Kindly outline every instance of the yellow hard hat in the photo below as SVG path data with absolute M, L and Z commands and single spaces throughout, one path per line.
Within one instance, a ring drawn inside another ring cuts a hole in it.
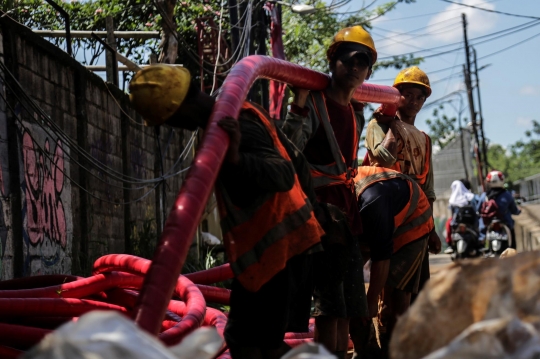
M 327 51 L 327 57 L 328 61 L 330 61 L 334 53 L 340 44 L 344 42 L 347 42 L 360 44 L 366 47 L 371 51 L 372 59 L 372 65 L 376 62 L 377 58 L 377 53 L 374 42 L 370 34 L 360 26 L 356 26 L 348 27 L 341 30 L 335 35 L 330 46 Z
M 145 68 L 137 73 L 133 78 L 129 84 L 130 100 L 136 111 L 142 115 L 147 125 L 158 125 L 162 124 L 176 112 L 184 100 L 188 92 L 190 85 L 191 76 L 188 70 L 179 66 L 163 64 L 156 64 Z
M 430 96 L 432 92 L 430 85 L 429 79 L 425 72 L 424 72 L 416 66 L 411 67 L 401 70 L 396 77 L 394 82 L 393 87 L 397 88 L 399 85 L 406 84 L 414 84 L 419 85 L 425 88 L 426 92 L 426 97 Z

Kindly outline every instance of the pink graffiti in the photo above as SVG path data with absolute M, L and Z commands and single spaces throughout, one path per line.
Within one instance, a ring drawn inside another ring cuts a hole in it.
M 36 244 L 41 243 L 46 236 L 51 240 L 60 243 L 63 248 L 66 244 L 66 222 L 64 208 L 60 195 L 63 189 L 64 175 L 64 161 L 62 143 L 58 140 L 53 154 L 50 150 L 49 139 L 45 141 L 44 149 L 53 159 L 52 164 L 49 159 L 44 159 L 43 153 L 35 149 L 34 143 L 29 133 L 25 132 L 23 136 L 23 156 L 26 186 L 27 230 L 31 243 Z

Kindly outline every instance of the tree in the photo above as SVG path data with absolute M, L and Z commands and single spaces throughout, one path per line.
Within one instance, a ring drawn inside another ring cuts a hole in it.
M 60 3 L 70 16 L 71 30 L 86 30 L 101 31 L 105 30 L 105 18 L 112 15 L 117 30 L 126 31 L 163 30 L 162 40 L 117 39 L 117 51 L 139 64 L 148 63 L 150 54 L 160 55 L 160 59 L 166 62 L 172 62 L 177 47 L 178 54 L 177 63 L 181 63 L 190 70 L 196 81 L 200 79 L 200 60 L 198 52 L 198 40 L 196 30 L 196 19 L 204 19 L 208 24 L 213 23 L 220 26 L 222 35 L 230 45 L 230 32 L 229 15 L 226 0 L 150 0 L 72 0 Z M 411 3 L 415 0 L 404 0 L 390 1 L 371 10 L 367 7 L 352 14 L 340 14 L 335 12 L 340 10 L 328 5 L 322 0 L 314 0 L 314 5 L 318 10 L 314 15 L 302 16 L 291 12 L 289 7 L 284 6 L 283 26 L 285 51 L 289 60 L 320 71 L 327 71 L 325 52 L 333 36 L 342 27 L 358 24 L 369 28 L 371 20 L 393 10 L 400 3 Z M 65 28 L 64 19 L 48 4 L 40 0 L 19 0 L 8 13 L 18 21 L 33 29 L 61 30 Z M 240 9 L 247 8 L 253 16 L 239 16 L 239 23 L 232 25 L 239 28 L 244 36 L 242 43 L 250 43 L 254 37 L 257 23 L 264 1 L 254 0 L 238 1 Z M 74 56 L 85 65 L 94 65 L 105 50 L 92 39 L 73 39 Z M 409 57 L 402 57 L 378 63 L 375 67 L 394 67 L 399 68 L 419 63 L 420 59 Z M 215 64 L 204 62 L 204 75 L 206 83 L 211 83 Z M 60 47 L 66 40 L 62 38 L 52 38 L 49 40 Z M 230 62 L 229 66 L 243 55 L 243 51 L 238 51 Z M 219 70 L 223 80 L 228 66 Z M 209 27 L 208 31 L 217 30 Z
M 283 38 L 286 56 L 289 61 L 323 72 L 328 72 L 328 62 L 326 58 L 326 51 L 330 45 L 334 35 L 342 28 L 355 25 L 360 25 L 369 30 L 371 26 L 371 21 L 393 10 L 400 3 L 411 3 L 415 0 L 404 0 L 392 1 L 379 6 L 372 10 L 365 8 L 359 10 L 353 14 L 345 16 L 328 10 L 328 4 L 322 0 L 316 0 L 311 4 L 319 10 L 314 13 L 306 16 L 293 13 L 289 7 L 283 7 L 283 23 L 284 33 Z M 419 64 L 422 58 L 402 56 L 390 60 L 378 62 L 373 69 L 393 67 L 397 69 Z
M 540 172 L 540 123 L 533 120 L 533 129 L 525 132 L 527 140 L 523 141 L 521 140 L 510 146 L 506 149 L 499 145 L 491 145 L 488 150 L 488 156 L 491 167 L 490 170 L 499 170 L 504 173 L 508 182 L 511 183 L 515 181 Z
M 429 134 L 432 140 L 432 142 L 436 144 L 442 149 L 456 137 L 456 131 L 459 128 L 456 128 L 457 118 L 455 117 L 448 117 L 444 112 L 444 105 L 440 105 L 434 109 L 432 115 L 434 119 L 427 119 L 426 122 L 429 128 Z

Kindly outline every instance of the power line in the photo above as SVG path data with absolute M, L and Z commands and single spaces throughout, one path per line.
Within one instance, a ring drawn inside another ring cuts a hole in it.
M 540 33 L 537 34 L 532 36 L 519 42 L 502 49 L 487 55 L 478 58 L 478 60 L 484 59 L 488 57 L 493 56 L 500 53 L 510 49 L 533 39 L 539 36 L 540 36 Z
M 502 30 L 489 34 L 484 35 L 471 39 L 471 45 L 476 45 L 491 41 L 496 40 L 502 37 L 510 35 L 533 27 L 540 25 L 540 20 L 533 20 L 533 21 Z M 415 51 L 403 54 L 386 57 L 381 58 L 381 60 L 391 59 L 395 57 L 399 57 L 411 55 L 424 51 L 431 51 L 435 49 L 445 48 L 450 46 L 461 45 L 462 41 L 454 43 L 438 46 L 420 51 Z M 437 56 L 451 52 L 461 49 L 461 47 L 448 51 L 446 51 L 436 54 L 422 56 L 423 58 L 427 58 Z M 494 37 L 494 38 L 488 39 L 478 42 L 472 43 L 472 41 L 490 37 Z M 495 35 L 500 35 L 495 37 Z
M 436 15 L 447 12 L 457 11 L 459 9 L 451 9 L 447 10 L 417 15 L 399 18 L 389 19 L 378 20 L 380 21 L 378 22 L 395 21 L 409 19 L 423 17 L 432 15 Z M 492 3 L 501 0 L 494 0 L 490 1 L 487 1 L 480 4 L 488 3 Z
M 540 17 L 531 16 L 515 14 L 494 10 L 483 8 L 476 6 L 470 5 L 449 0 L 440 0 L 449 3 L 467 7 L 476 9 L 488 12 L 500 14 L 517 17 L 521 18 L 525 18 L 534 19 L 540 20 Z

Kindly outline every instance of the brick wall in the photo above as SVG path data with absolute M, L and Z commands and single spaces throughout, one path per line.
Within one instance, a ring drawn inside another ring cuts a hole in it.
M 141 119 L 131 108 L 126 94 L 87 70 L 64 52 L 7 17 L 0 18 L 0 60 L 13 74 L 26 94 L 50 117 L 50 121 L 3 85 L 0 92 L 7 100 L 0 99 L 0 231 L 1 279 L 47 273 L 67 273 L 88 274 L 94 259 L 106 253 L 135 253 L 151 256 L 149 242 L 156 243 L 159 230 L 156 220 L 169 211 L 186 172 L 166 179 L 164 200 L 159 202 L 163 186 L 150 183 L 145 187 L 141 180 L 151 180 L 162 175 L 162 167 L 166 176 L 185 168 L 191 162 L 193 151 L 188 151 L 186 158 L 178 164 L 178 159 L 192 133 L 163 127 L 159 135 L 163 161 L 162 165 L 157 149 L 155 128 L 143 127 Z M 5 85 L 18 86 L 2 71 L 6 80 Z

